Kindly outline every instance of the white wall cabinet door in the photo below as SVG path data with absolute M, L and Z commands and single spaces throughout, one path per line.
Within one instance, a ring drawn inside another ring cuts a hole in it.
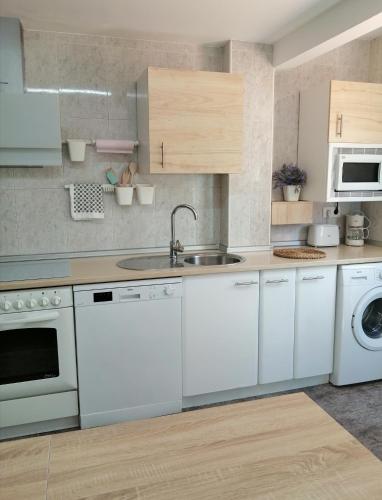
M 259 383 L 264 384 L 291 379 L 293 378 L 294 331 L 295 285 L 296 270 L 291 268 L 286 270 L 277 270 L 261 271 L 260 276 L 260 307 L 259 330 Z
M 258 357 L 258 316 L 259 294 L 259 272 L 249 272 L 247 273 L 232 273 L 184 278 L 183 299 L 183 396 L 190 396 L 236 388 L 257 385 Z
M 295 329 L 294 368 L 294 378 L 302 378 L 332 373 L 333 363 L 334 329 L 335 319 L 336 279 L 336 266 L 327 266 L 311 268 L 298 269 L 296 279 L 296 306 Z

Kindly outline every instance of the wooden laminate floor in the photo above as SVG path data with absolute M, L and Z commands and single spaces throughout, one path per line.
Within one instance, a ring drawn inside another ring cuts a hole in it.
M 99 428 L 0 443 L 0 500 L 37 499 L 80 499 L 169 500 L 244 499 L 321 500 L 382 499 L 382 463 L 302 392 L 277 397 L 217 407 L 147 420 L 120 424 Z

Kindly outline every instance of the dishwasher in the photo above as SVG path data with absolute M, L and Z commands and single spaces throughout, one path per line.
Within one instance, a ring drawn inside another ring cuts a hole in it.
M 79 285 L 74 288 L 80 414 L 81 428 L 85 428 L 179 412 L 182 408 L 181 329 L 181 320 L 182 282 L 181 278 L 162 279 L 91 285 Z

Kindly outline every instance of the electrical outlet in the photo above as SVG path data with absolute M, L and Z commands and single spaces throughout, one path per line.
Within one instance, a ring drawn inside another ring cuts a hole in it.
M 335 207 L 324 207 L 323 210 L 323 217 L 324 219 L 329 218 L 339 217 L 340 214 L 335 214 Z

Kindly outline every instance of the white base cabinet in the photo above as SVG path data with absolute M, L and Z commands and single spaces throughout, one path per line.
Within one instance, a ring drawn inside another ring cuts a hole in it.
M 259 296 L 259 272 L 249 272 L 247 273 L 232 273 L 184 278 L 183 299 L 183 397 L 191 396 L 256 385 L 258 366 L 258 318 Z
M 294 357 L 294 378 L 302 378 L 332 373 L 333 366 L 334 329 L 335 319 L 336 277 L 337 266 L 326 266 L 301 269 L 297 269 L 296 282 L 295 336 Z
M 294 335 L 295 284 L 296 270 L 291 268 L 286 270 L 269 270 L 260 272 L 260 302 L 259 325 L 259 384 L 265 384 L 292 379 L 293 375 Z

